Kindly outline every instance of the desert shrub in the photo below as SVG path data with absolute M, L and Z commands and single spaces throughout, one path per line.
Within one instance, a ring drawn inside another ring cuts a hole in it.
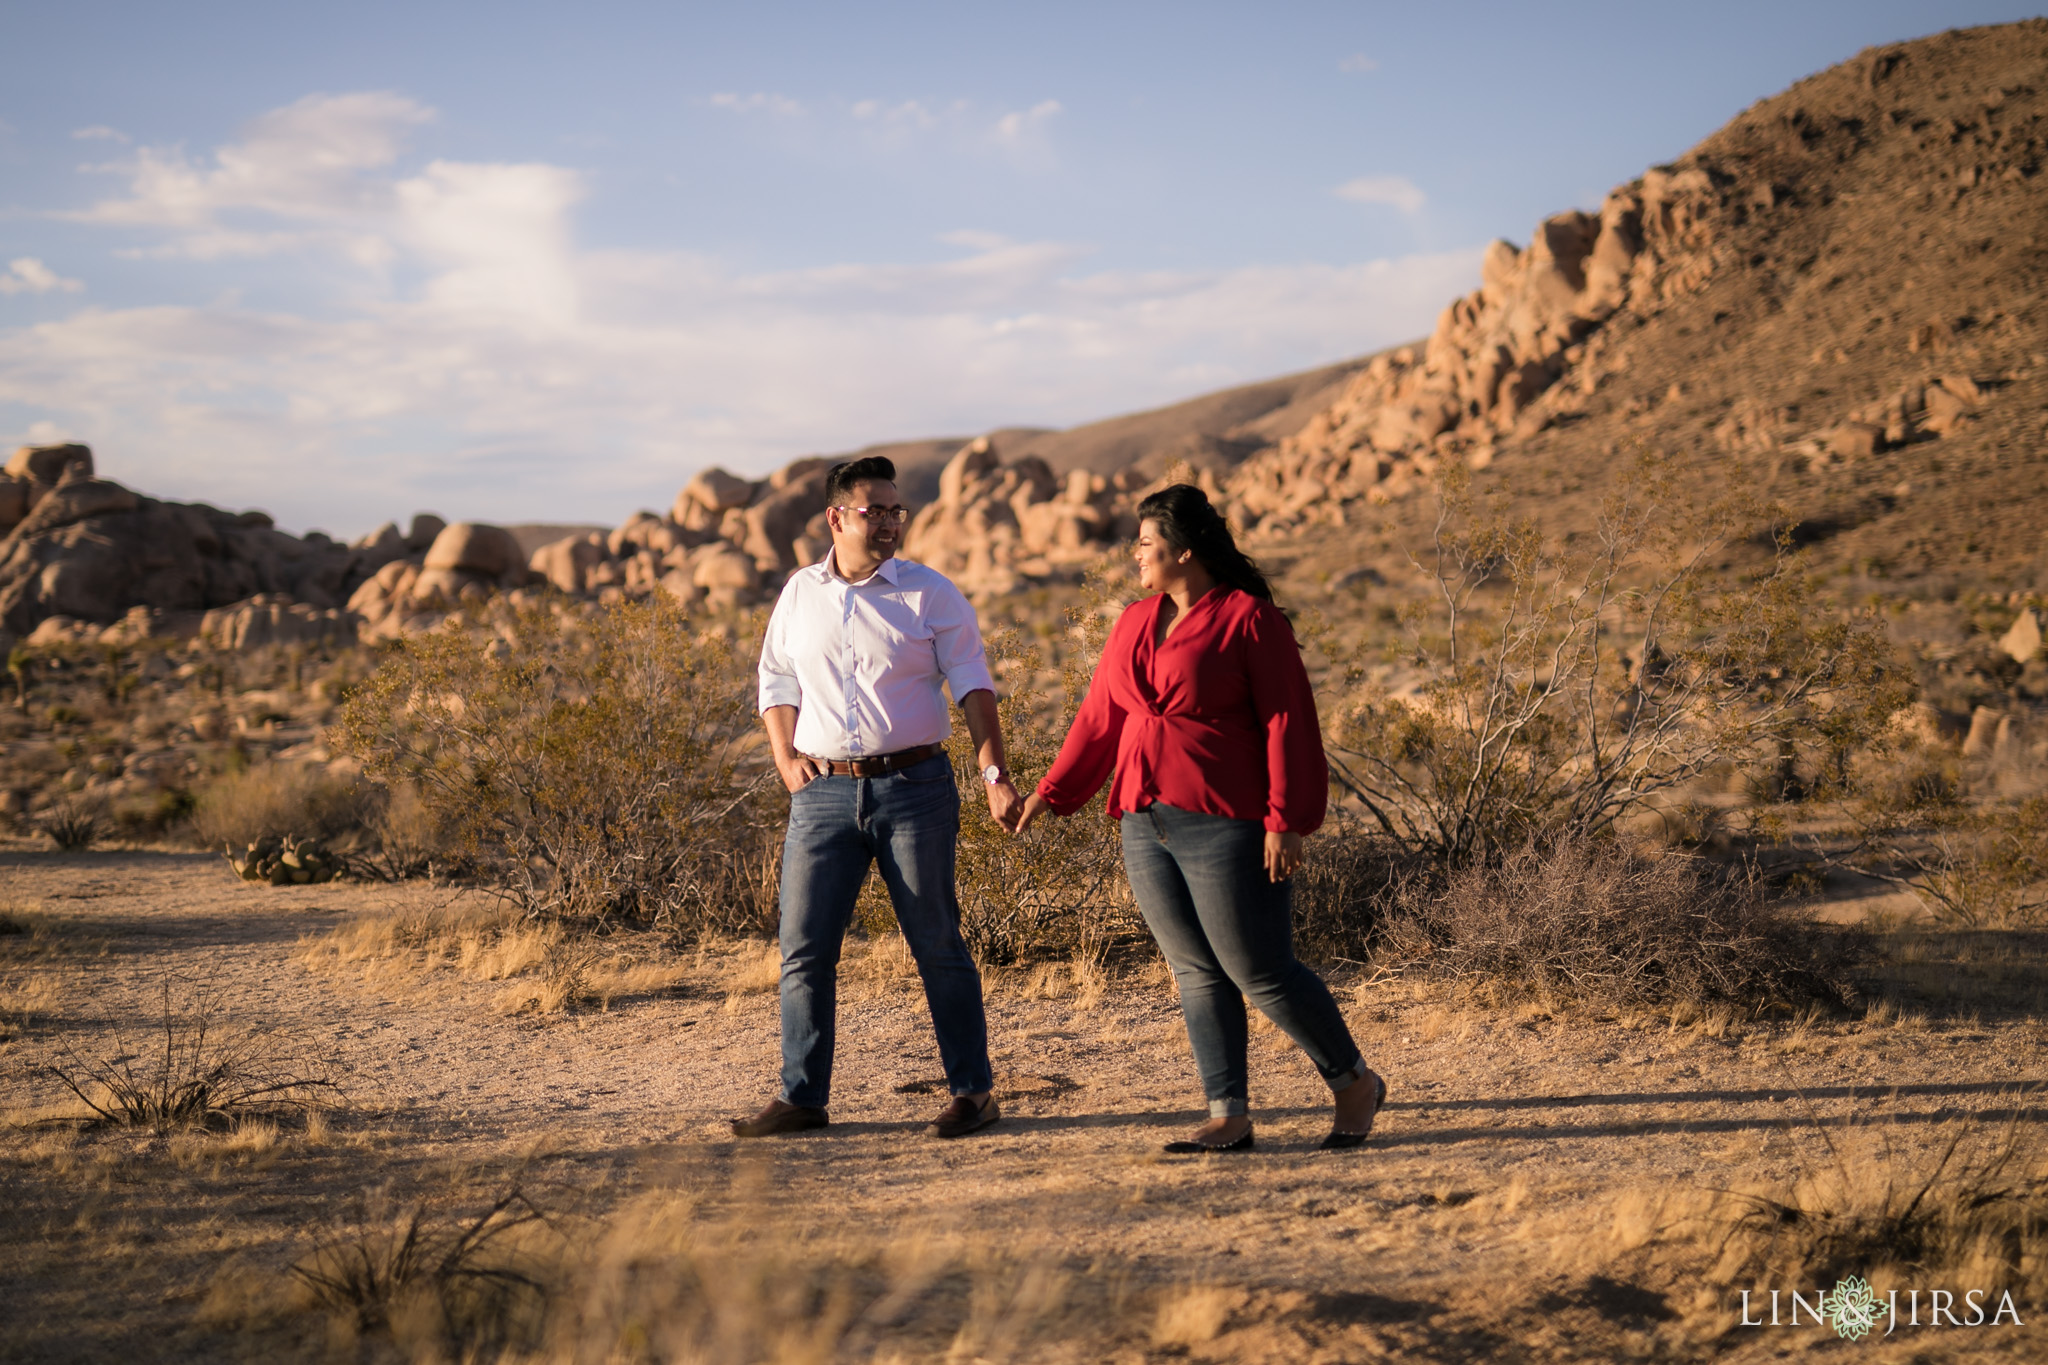
M 2036 1128 L 2019 1117 L 1974 1114 L 1950 1120 L 1930 1150 L 1898 1142 L 1887 1124 L 1855 1125 L 1835 1136 L 1822 1127 L 1800 1144 L 1800 1173 L 1776 1187 L 1721 1192 L 1706 1221 L 1722 1244 L 1714 1278 L 1723 1283 L 1783 1283 L 1829 1286 L 1850 1275 L 1887 1288 L 1974 1288 L 2034 1301 L 2048 1284 L 2048 1157 Z
M 1106 798 L 1100 795 L 1069 818 L 1041 820 L 1023 839 L 1007 833 L 988 816 L 973 746 L 958 739 L 950 748 L 963 800 L 956 880 L 961 904 L 963 935 L 980 961 L 1001 965 L 1077 955 L 1098 956 L 1117 942 L 1144 934 L 1123 874 L 1119 831 L 1106 815 Z M 1067 680 L 1068 707 L 1057 709 L 1038 682 L 1041 657 L 1013 628 L 991 632 L 985 642 L 992 668 L 1003 682 L 998 710 L 1003 726 L 1008 764 L 1023 791 L 1051 766 L 1086 685 L 1086 672 Z M 1093 662 L 1091 653 L 1069 658 L 1069 675 Z
M 1862 958 L 1862 938 L 1853 932 L 1815 924 L 1769 899 L 1756 877 L 1720 875 L 1706 863 L 1670 853 L 1654 859 L 1611 844 L 1578 841 L 1542 847 L 1530 845 L 1494 864 L 1476 864 L 1454 871 L 1439 891 L 1415 884 L 1403 892 L 1380 926 L 1376 950 L 1382 964 L 1462 981 L 1568 999 L 1647 1005 L 1731 1003 L 1751 1010 L 1788 1009 L 1812 1002 L 1845 1007 L 1857 996 L 1850 972 Z
M 464 875 L 474 870 L 456 833 L 450 829 L 442 811 L 422 797 L 417 786 L 403 780 L 379 789 L 379 799 L 372 802 L 362 830 L 367 847 L 364 853 L 352 860 L 353 871 L 359 875 L 393 881 L 425 876 Z
M 1964 928 L 2034 927 L 2048 919 L 2048 796 L 2002 797 L 1995 789 L 1998 771 L 1976 771 L 1929 744 L 1884 745 L 1852 768 L 1852 784 L 1839 793 L 1831 808 L 1848 836 L 1807 834 L 1792 840 L 1823 864 L 1843 868 L 1910 892 L 1936 924 Z
M 334 840 L 357 831 L 373 808 L 372 799 L 361 783 L 337 776 L 321 765 L 269 761 L 221 774 L 204 783 L 194 794 L 191 822 L 195 838 L 209 847 L 231 846 L 239 849 L 267 837 L 294 836 L 325 841 Z
M 545 1289 L 534 1273 L 521 1235 L 546 1222 L 541 1212 L 515 1187 L 472 1218 L 458 1220 L 437 1219 L 422 1202 L 386 1218 L 360 1208 L 352 1222 L 316 1237 L 313 1250 L 291 1267 L 291 1274 L 308 1293 L 314 1306 L 341 1317 L 354 1333 L 387 1335 L 433 1359 L 478 1359 L 535 1334 Z
M 56 1083 L 86 1106 L 100 1124 L 147 1128 L 159 1134 L 189 1128 L 222 1131 L 250 1118 L 303 1117 L 308 1111 L 339 1099 L 339 1086 L 329 1078 L 306 1074 L 273 1033 L 229 1027 L 210 993 L 199 989 L 181 1001 L 167 978 L 162 987 L 160 1012 L 149 1037 L 131 1042 L 124 1029 L 115 1028 L 109 1053 L 86 1053 L 70 1046 L 55 1060 L 36 1066 L 32 1072 Z
M 1369 956 L 1372 937 L 1387 911 L 1432 876 L 1433 869 L 1405 846 L 1355 816 L 1337 810 L 1324 828 L 1304 842 L 1304 861 L 1294 877 L 1293 908 L 1296 950 L 1305 960 L 1362 962 Z
M 124 836 L 134 838 L 160 836 L 173 827 L 188 821 L 194 809 L 194 798 L 191 792 L 181 787 L 168 787 L 116 801 L 111 810 L 112 825 Z
M 1604 506 L 1595 533 L 1576 544 L 1488 513 L 1456 472 L 1443 483 L 1432 545 L 1417 565 L 1437 591 L 1402 613 L 1407 630 L 1393 658 L 1350 657 L 1328 744 L 1334 779 L 1388 834 L 1450 866 L 1501 860 L 1529 842 L 1569 842 L 1604 835 L 1623 817 L 1730 760 L 1767 764 L 1788 788 L 1797 774 L 1831 775 L 1911 697 L 1911 680 L 1895 666 L 1881 621 L 1815 610 L 1816 591 L 1778 511 L 1736 498 L 1705 506 L 1686 503 L 1658 463 L 1647 460 Z M 1722 572 L 1758 523 L 1778 527 L 1754 572 Z
M 737 852 L 758 846 L 750 800 L 768 773 L 758 761 L 744 774 L 738 763 L 753 732 L 751 673 L 721 633 L 694 631 L 684 611 L 663 593 L 580 617 L 548 606 L 496 608 L 489 620 L 400 641 L 345 705 L 339 734 L 375 780 L 413 786 L 423 807 L 495 886 L 528 913 L 589 922 L 664 923 L 682 932 L 757 926 L 758 905 L 734 883 Z
M 36 819 L 36 825 L 60 851 L 85 850 L 105 836 L 109 828 L 105 803 L 97 797 L 86 793 L 68 793 L 62 795 Z

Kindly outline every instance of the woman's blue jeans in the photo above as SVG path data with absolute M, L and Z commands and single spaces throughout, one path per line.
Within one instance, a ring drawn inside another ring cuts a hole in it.
M 1157 801 L 1143 810 L 1124 813 L 1120 822 L 1127 875 L 1145 919 L 1176 978 L 1190 1043 L 1213 1117 L 1248 1113 L 1248 1025 L 1246 996 L 1303 1050 L 1335 1091 L 1363 1078 L 1366 1066 L 1332 995 L 1320 977 L 1295 957 L 1292 946 L 1291 882 L 1272 883 L 1263 865 L 1264 830 L 1261 823 L 1187 811 Z
M 921 975 L 948 1086 L 953 1095 L 977 1094 L 993 1089 L 979 971 L 960 934 L 955 867 L 960 801 L 950 760 L 942 755 L 882 777 L 820 776 L 793 793 L 783 855 L 780 899 L 782 1100 L 793 1105 L 824 1108 L 829 1098 L 836 1029 L 836 970 L 860 890 L 871 864 L 878 864 L 898 921 Z

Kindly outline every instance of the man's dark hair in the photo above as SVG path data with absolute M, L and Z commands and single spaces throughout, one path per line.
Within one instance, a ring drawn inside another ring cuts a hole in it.
M 851 489 L 859 483 L 878 481 L 895 482 L 896 472 L 893 461 L 881 456 L 870 456 L 837 464 L 828 471 L 825 488 L 828 505 L 851 505 Z

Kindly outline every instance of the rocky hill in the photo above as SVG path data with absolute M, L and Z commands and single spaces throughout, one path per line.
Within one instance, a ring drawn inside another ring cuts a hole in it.
M 1267 529 L 1355 518 L 1359 506 L 1398 499 L 1446 458 L 1491 467 L 1490 481 L 1536 511 L 1597 489 L 1618 455 L 1638 445 L 1688 458 L 1699 477 L 1762 486 L 1793 505 L 1826 561 L 1879 581 L 1918 577 L 2004 590 L 2048 588 L 2048 320 L 2042 312 L 2048 265 L 2048 22 L 2036 20 L 1869 51 L 1752 107 L 1678 160 L 1614 190 L 1596 214 L 1566 213 L 1543 222 L 1526 249 L 1497 242 L 1487 255 L 1482 288 L 1446 309 L 1430 342 L 1375 363 L 1324 413 L 1233 477 L 1245 515 Z
M 1448 304 L 1429 339 L 1375 356 L 1063 432 L 1023 429 L 867 448 L 897 460 L 906 499 L 921 507 L 905 547 L 984 598 L 1071 572 L 1131 533 L 1134 502 L 1177 460 L 1192 467 L 1268 554 L 1338 575 L 1412 531 L 1422 491 L 1445 462 L 1461 461 L 1518 507 L 1560 526 L 1585 520 L 1610 476 L 1638 447 L 1668 452 L 1705 485 L 1741 482 L 1786 500 L 1825 566 L 1892 591 L 2022 593 L 2048 586 L 2048 333 L 2041 305 L 2048 276 L 2048 21 L 2035 20 L 1871 50 L 1755 105 L 1683 156 L 1615 188 L 1596 210 L 1568 210 L 1539 223 L 1527 244 L 1493 243 L 1477 290 Z M 264 515 L 153 501 L 93 475 L 89 451 L 68 446 L 23 448 L 0 485 L 0 633 L 49 640 L 195 630 L 242 642 L 351 630 L 373 637 L 432 626 L 465 597 L 545 588 L 589 599 L 660 591 L 721 605 L 760 600 L 796 565 L 823 552 L 823 457 L 800 459 L 762 480 L 703 470 L 666 510 L 534 546 L 499 528 L 421 518 L 350 544 L 279 534 Z

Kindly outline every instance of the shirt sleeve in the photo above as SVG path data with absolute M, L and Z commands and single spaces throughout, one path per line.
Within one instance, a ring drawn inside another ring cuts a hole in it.
M 1123 625 L 1128 616 L 1120 619 L 1105 646 L 1086 695 L 1054 763 L 1037 786 L 1037 792 L 1057 815 L 1068 815 L 1084 806 L 1108 780 L 1114 769 L 1126 712 L 1114 699 L 1112 680 L 1120 670 L 1130 669 L 1130 651 L 1123 647 L 1128 634 Z
M 1246 619 L 1245 650 L 1254 711 L 1265 735 L 1268 776 L 1268 803 L 1264 826 L 1269 831 L 1308 834 L 1320 827 L 1326 814 L 1329 779 L 1313 691 L 1294 634 L 1284 615 L 1277 608 L 1262 602 Z
M 930 591 L 926 622 L 931 626 L 937 666 L 948 684 L 955 704 L 959 704 L 969 693 L 978 690 L 995 691 L 974 608 L 951 582 L 936 574 L 940 584 Z
M 790 618 L 797 611 L 798 576 L 792 576 L 777 602 L 765 632 L 758 668 L 758 710 L 762 713 L 775 706 L 802 707 L 802 693 L 794 665 L 785 648 L 785 630 Z

